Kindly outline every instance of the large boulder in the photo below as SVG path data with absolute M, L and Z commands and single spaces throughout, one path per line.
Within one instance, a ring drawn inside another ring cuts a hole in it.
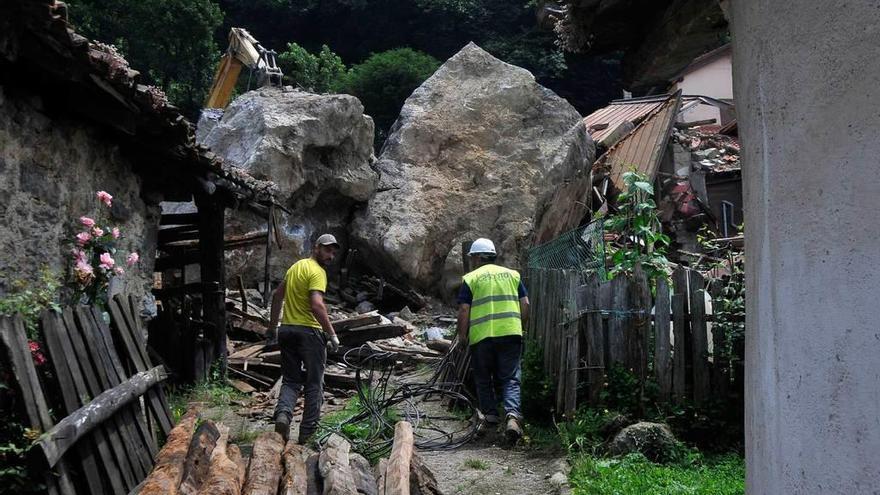
M 373 168 L 373 121 L 363 113 L 363 106 L 357 98 L 347 95 L 318 95 L 300 91 L 265 88 L 240 95 L 223 113 L 205 113 L 199 121 L 197 139 L 229 162 L 245 169 L 256 178 L 274 181 L 278 187 L 278 201 L 291 211 L 291 215 L 280 215 L 278 229 L 282 239 L 282 248 L 273 247 L 274 251 L 270 259 L 270 275 L 277 280 L 292 262 L 309 251 L 313 239 L 322 232 L 333 232 L 343 244 L 347 244 L 348 223 L 355 209 L 362 206 L 375 192 L 379 176 Z M 228 257 L 228 276 L 243 275 L 249 286 L 261 280 L 264 263 L 264 246 L 234 251 Z M 233 234 L 266 229 L 266 218 L 244 211 L 230 212 L 227 232 Z
M 401 279 L 423 289 L 447 293 L 461 277 L 461 243 L 483 236 L 494 240 L 502 263 L 518 267 L 531 238 L 536 218 L 554 189 L 593 161 L 594 147 L 576 110 L 562 98 L 537 83 L 529 71 L 502 62 L 471 42 L 445 63 L 407 99 L 376 164 L 381 176 L 378 192 L 354 220 L 352 232 L 372 266 L 389 278 Z
M 616 434 L 609 444 L 608 450 L 611 455 L 624 455 L 632 453 L 641 453 L 647 458 L 655 462 L 665 462 L 670 460 L 674 457 L 679 445 L 670 428 L 665 424 L 646 422 L 639 422 L 626 427 Z

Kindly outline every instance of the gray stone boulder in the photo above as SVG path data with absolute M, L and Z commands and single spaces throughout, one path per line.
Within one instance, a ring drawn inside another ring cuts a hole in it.
M 654 462 L 665 462 L 671 460 L 675 454 L 679 444 L 669 427 L 665 424 L 646 422 L 639 422 L 626 427 L 614 436 L 608 446 L 609 453 L 615 456 L 638 452 Z
M 363 106 L 357 98 L 347 95 L 318 95 L 300 91 L 265 88 L 240 95 L 224 112 L 204 112 L 198 125 L 197 140 L 232 164 L 244 168 L 255 178 L 274 181 L 279 188 L 278 201 L 293 213 L 279 216 L 278 230 L 282 238 L 282 248 L 275 247 L 270 260 L 270 276 L 277 281 L 293 261 L 309 251 L 311 242 L 319 233 L 332 231 L 343 244 L 347 244 L 348 223 L 355 209 L 361 207 L 375 192 L 380 175 L 373 169 L 373 121 L 363 113 Z M 249 286 L 261 281 L 264 261 L 264 246 L 230 252 L 227 259 L 229 278 L 241 273 Z M 228 233 L 235 234 L 265 229 L 266 219 L 245 211 L 230 212 L 227 228 Z
M 462 276 L 460 243 L 482 237 L 493 239 L 503 264 L 519 267 L 525 249 L 529 246 L 536 218 L 554 189 L 593 161 L 594 145 L 585 131 L 581 116 L 568 102 L 537 83 L 529 71 L 502 62 L 472 43 L 448 60 L 407 99 L 376 164 L 381 176 L 379 189 L 364 211 L 357 214 L 351 230 L 373 268 L 390 278 L 400 279 L 436 293 L 448 293 Z

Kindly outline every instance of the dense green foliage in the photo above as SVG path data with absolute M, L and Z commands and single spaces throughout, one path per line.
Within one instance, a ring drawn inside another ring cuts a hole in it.
M 287 50 L 278 55 L 278 63 L 285 76 L 285 83 L 294 85 L 307 91 L 318 93 L 325 93 L 330 92 L 340 87 L 346 74 L 346 67 L 341 58 L 330 50 L 327 45 L 323 45 L 318 53 L 313 54 L 296 43 L 288 43 Z
M 70 20 L 82 34 L 93 39 L 114 45 L 125 56 L 132 68 L 141 71 L 147 82 L 160 86 L 171 100 L 191 116 L 197 115 L 211 82 L 220 54 L 215 37 L 224 17 L 217 4 L 210 0 L 70 0 Z
M 346 76 L 340 88 L 344 93 L 351 94 L 359 98 L 363 104 L 367 113 L 373 117 L 376 126 L 379 142 L 384 141 L 385 134 L 396 118 L 406 98 L 438 68 L 439 62 L 429 55 L 407 48 L 399 48 L 371 55 L 361 64 L 354 65 Z
M 39 316 L 42 311 L 50 308 L 60 312 L 58 301 L 61 284 L 59 276 L 48 269 L 42 269 L 39 281 L 31 283 L 21 280 L 13 282 L 10 292 L 0 298 L 0 315 L 21 315 L 26 329 L 27 335 L 30 340 L 39 340 L 38 329 Z

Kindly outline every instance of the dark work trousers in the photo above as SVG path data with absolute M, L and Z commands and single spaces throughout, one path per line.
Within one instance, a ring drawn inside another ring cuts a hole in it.
M 326 360 L 326 350 L 324 337 L 320 329 L 296 325 L 281 325 L 278 332 L 278 340 L 281 351 L 282 384 L 274 415 L 276 419 L 282 413 L 293 419 L 292 412 L 300 393 L 304 392 L 304 407 L 299 436 L 301 440 L 307 439 L 316 431 L 320 417 L 320 412 L 323 401 L 323 378 Z
M 470 346 L 472 368 L 480 411 L 487 416 L 498 416 L 495 387 L 500 386 L 502 393 L 502 404 L 506 413 L 521 419 L 521 395 L 520 391 L 521 369 L 522 337 L 517 335 L 486 338 L 475 344 Z

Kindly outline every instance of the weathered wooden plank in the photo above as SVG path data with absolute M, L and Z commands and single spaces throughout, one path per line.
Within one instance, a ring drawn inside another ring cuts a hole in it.
M 687 344 L 686 339 L 688 319 L 686 314 L 687 294 L 687 270 L 679 268 L 673 272 L 673 294 L 671 298 L 673 325 L 673 398 L 676 403 L 682 403 L 686 397 L 686 378 Z
M 670 337 L 670 304 L 669 283 L 665 277 L 661 277 L 657 282 L 655 300 L 654 330 L 655 334 L 654 359 L 654 371 L 659 390 L 659 397 L 661 401 L 670 401 L 672 386 L 672 365 Z
M 578 317 L 577 296 L 580 275 L 573 271 L 566 271 L 567 280 L 566 287 L 565 313 L 568 323 L 565 327 L 566 343 L 566 375 L 564 401 L 564 406 L 562 410 L 567 417 L 574 417 L 577 407 L 577 389 L 579 381 L 580 349 L 580 318 Z
M 137 332 L 133 330 L 134 318 L 125 309 L 127 304 L 124 298 L 118 296 L 111 299 L 108 307 L 116 333 L 123 345 L 124 352 L 133 370 L 139 372 L 148 369 L 149 360 L 141 338 Z M 169 432 L 172 426 L 169 410 L 163 400 L 164 394 L 161 388 L 147 391 L 145 399 L 157 423 L 165 435 Z
M 130 418 L 126 418 L 119 409 L 120 414 L 109 415 L 101 422 L 108 426 L 108 433 L 114 438 L 119 438 L 121 442 L 110 445 L 122 467 L 122 473 L 126 478 L 129 491 L 144 478 L 149 471 L 152 464 L 151 459 L 143 464 L 138 451 L 146 450 L 143 445 L 135 442 L 132 428 L 134 424 L 129 423 Z M 111 390 L 119 381 L 110 379 L 110 370 L 111 366 L 105 347 L 98 344 L 96 337 L 99 332 L 95 326 L 90 314 L 84 306 L 76 306 L 74 310 L 75 318 L 89 358 L 93 364 L 100 387 L 101 393 Z
M 240 495 L 244 481 L 238 465 L 228 454 L 228 428 L 222 425 L 217 425 L 220 435 L 211 455 L 210 465 L 207 478 L 199 490 L 198 495 Z
M 198 416 L 197 410 L 193 409 L 186 413 L 168 435 L 168 439 L 156 458 L 156 465 L 142 485 L 139 495 L 177 495 L 179 486 L 183 476 L 185 462 Z
M 690 318 L 693 340 L 693 359 L 692 364 L 694 384 L 693 394 L 695 402 L 703 402 L 709 398 L 710 384 L 711 378 L 708 360 L 708 339 L 705 318 L 705 298 L 704 281 L 702 275 L 696 271 L 690 271 Z
M 357 495 L 357 490 L 352 475 L 349 463 L 350 444 L 340 436 L 332 434 L 320 453 L 319 462 L 320 474 L 323 480 L 325 495 Z
M 414 438 L 411 424 L 405 421 L 399 421 L 395 426 L 395 431 L 392 449 L 387 466 L 385 478 L 385 495 L 410 495 L 410 470 Z
M 348 346 L 358 346 L 370 341 L 392 338 L 401 336 L 407 333 L 407 328 L 400 325 L 370 325 L 338 332 L 338 336 L 341 344 Z
M 630 309 L 629 287 L 630 281 L 625 277 L 619 276 L 611 281 L 610 316 L 608 320 L 608 338 L 607 342 L 610 360 L 609 365 L 622 364 L 628 367 L 628 335 L 632 318 L 629 313 Z
M 645 403 L 645 386 L 648 376 L 648 361 L 649 357 L 648 346 L 651 327 L 651 308 L 652 304 L 650 286 L 643 268 L 638 264 L 634 269 L 630 290 L 633 315 L 631 337 L 631 351 L 632 369 L 638 379 L 640 398 L 639 405 L 641 414 L 641 409 Z
M 586 311 L 585 323 L 587 382 L 589 387 L 588 394 L 590 404 L 595 405 L 599 403 L 601 391 L 604 383 L 603 376 L 605 369 L 605 346 L 602 317 L 599 311 L 599 298 L 600 282 L 598 276 L 594 275 L 589 278 L 583 288 L 583 304 Z
M 335 331 L 339 332 L 355 328 L 378 324 L 381 322 L 382 318 L 378 313 L 368 313 L 367 314 L 359 315 L 354 317 L 337 320 L 331 322 Z
M 200 424 L 194 433 L 190 432 L 191 438 L 188 444 L 188 448 L 184 453 L 185 458 L 182 462 L 182 472 L 179 479 L 179 487 L 176 492 L 182 495 L 196 495 L 208 476 L 212 452 L 222 434 L 213 421 L 207 420 Z M 241 477 L 244 478 L 244 472 Z
M 309 478 L 306 463 L 312 452 L 291 440 L 286 445 L 282 455 L 284 467 L 284 473 L 279 490 L 279 495 L 308 495 Z
M 51 427 L 52 423 L 47 404 L 32 359 L 23 323 L 20 317 L 0 316 L 0 343 L 3 349 L 3 355 L 10 367 L 23 402 L 30 427 L 39 431 L 45 431 Z M 61 461 L 55 465 L 53 470 L 46 470 L 44 477 L 47 491 L 50 495 L 75 495 L 75 490 L 65 461 Z
M 283 472 L 282 455 L 285 445 L 281 435 L 273 431 L 263 433 L 255 440 L 245 483 L 242 491 L 242 495 L 273 495 L 277 493 Z
M 80 405 L 84 405 L 102 392 L 76 324 L 72 308 L 65 308 L 62 315 L 66 330 L 62 335 L 68 337 L 72 352 L 67 356 L 69 369 L 73 373 L 81 375 L 81 382 L 85 384 L 85 389 L 76 390 Z M 121 462 L 114 457 L 110 445 L 113 440 L 119 442 L 118 438 L 110 438 L 110 428 L 102 426 L 92 432 L 98 452 L 99 463 L 106 475 L 113 493 L 127 492 L 131 487 L 126 488 L 121 471 Z

